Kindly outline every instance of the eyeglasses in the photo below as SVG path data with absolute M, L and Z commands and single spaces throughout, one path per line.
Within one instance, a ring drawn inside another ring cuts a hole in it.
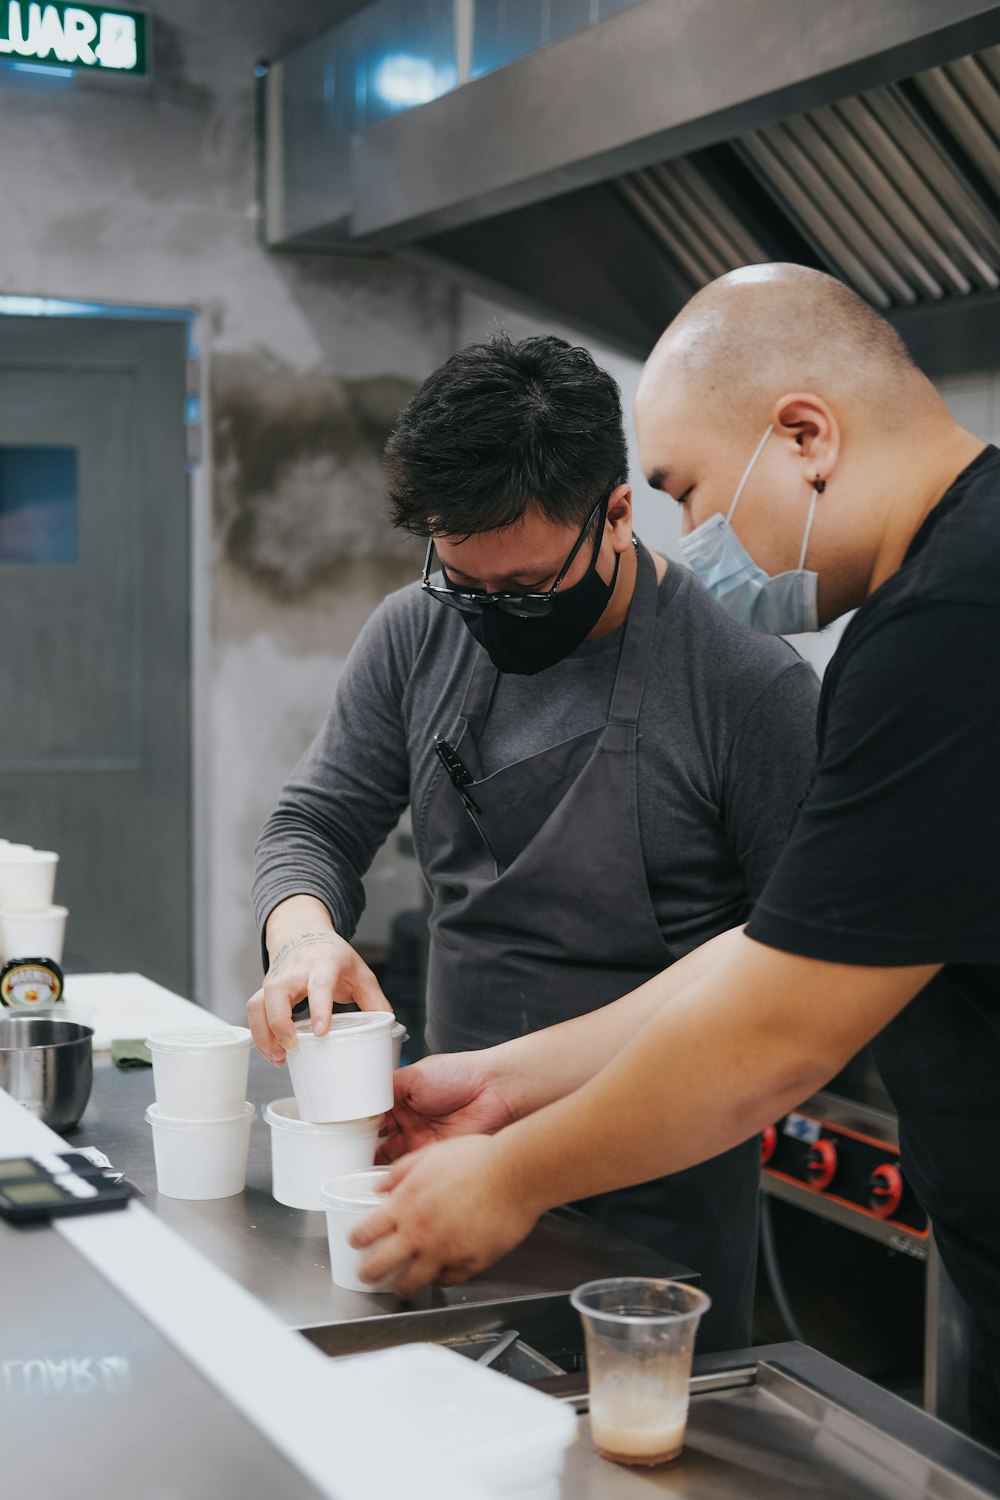
M 478 617 L 490 606 L 520 618 L 543 618 L 551 612 L 556 594 L 585 542 L 591 527 L 600 512 L 606 508 L 614 489 L 614 484 L 599 501 L 589 516 L 551 588 L 542 593 L 490 592 L 483 590 L 461 590 L 451 585 L 441 586 L 430 583 L 430 572 L 435 550 L 434 537 L 429 538 L 421 582 L 422 589 L 440 602 L 471 616 Z M 594 560 L 600 550 L 600 527 L 594 545 Z M 443 563 L 441 567 L 443 576 L 448 579 Z

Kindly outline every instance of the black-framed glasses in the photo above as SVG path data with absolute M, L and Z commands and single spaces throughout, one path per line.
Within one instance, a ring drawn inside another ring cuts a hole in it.
M 422 589 L 440 602 L 471 616 L 480 616 L 485 608 L 491 606 L 521 618 L 543 618 L 551 612 L 555 596 L 586 540 L 591 527 L 601 511 L 605 509 L 616 486 L 617 481 L 597 503 L 590 514 L 551 588 L 542 593 L 488 592 L 484 590 L 463 590 L 447 583 L 444 587 L 430 583 L 430 572 L 435 550 L 434 537 L 429 538 L 421 582 Z M 600 526 L 594 542 L 594 556 L 592 561 L 596 561 L 601 542 Z M 447 574 L 442 562 L 441 567 L 442 574 L 447 580 Z

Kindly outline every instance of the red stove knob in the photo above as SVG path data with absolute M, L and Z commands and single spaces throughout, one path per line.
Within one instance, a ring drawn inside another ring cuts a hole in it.
M 774 1155 L 778 1139 L 776 1125 L 769 1125 L 763 1130 L 761 1138 L 761 1165 L 767 1165 Z
M 886 1162 L 875 1168 L 868 1181 L 869 1207 L 874 1214 L 881 1218 L 890 1218 L 897 1212 L 903 1196 L 904 1182 L 901 1171 L 895 1163 Z
M 837 1148 L 833 1141 L 822 1136 L 811 1147 L 806 1159 L 806 1168 L 807 1178 L 811 1186 L 818 1190 L 823 1190 L 828 1187 L 837 1170 Z

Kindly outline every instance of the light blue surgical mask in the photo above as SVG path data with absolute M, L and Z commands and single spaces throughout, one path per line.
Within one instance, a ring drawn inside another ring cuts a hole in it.
M 819 629 L 817 602 L 818 575 L 804 567 L 816 507 L 817 489 L 813 489 L 797 568 L 771 577 L 748 554 L 731 525 L 732 517 L 751 472 L 774 427 L 771 423 L 758 443 L 741 477 L 727 515 L 716 513 L 679 541 L 681 550 L 690 567 L 711 596 L 736 620 L 761 632 L 784 635 L 811 632 Z

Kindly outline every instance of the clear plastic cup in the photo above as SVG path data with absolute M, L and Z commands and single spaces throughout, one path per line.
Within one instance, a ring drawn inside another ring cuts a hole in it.
M 600 1457 L 625 1465 L 652 1467 L 673 1461 L 682 1451 L 688 1413 L 690 1372 L 698 1323 L 712 1301 L 705 1292 L 686 1283 L 659 1278 L 616 1278 L 586 1283 L 575 1290 L 570 1298 L 584 1325 L 589 1383 L 589 1405 L 592 1439 Z
M 385 1202 L 384 1195 L 375 1189 L 390 1174 L 389 1167 L 375 1167 L 338 1177 L 322 1184 L 321 1195 L 326 1213 L 332 1279 L 336 1285 L 348 1290 L 371 1293 L 390 1292 L 398 1271 L 376 1283 L 364 1283 L 359 1276 L 360 1266 L 370 1251 L 354 1249 L 349 1243 L 349 1237 L 355 1227 L 376 1208 Z
M 152 1058 L 156 1100 L 165 1116 L 181 1119 L 207 1120 L 228 1118 L 237 1114 L 246 1098 L 251 1037 L 249 1030 L 241 1027 L 205 1026 L 160 1031 L 145 1039 Z
M 325 1207 L 320 1191 L 324 1182 L 343 1175 L 372 1167 L 384 1116 L 377 1115 L 368 1119 L 330 1123 L 302 1122 L 294 1097 L 271 1101 L 264 1110 L 264 1118 L 271 1130 L 272 1192 L 276 1201 L 297 1209 L 322 1211 Z
M 40 911 L 52 906 L 59 855 L 52 851 L 40 851 L 26 845 L 10 845 L 0 850 L 0 909 L 8 911 Z
M 0 954 L 5 960 L 25 957 L 47 957 L 59 963 L 62 957 L 68 909 L 63 906 L 50 906 L 37 911 L 18 911 L 0 910 Z
M 309 1021 L 296 1024 L 297 1046 L 285 1054 L 301 1120 L 322 1123 L 367 1118 L 393 1108 L 393 1061 L 392 1032 L 396 1019 L 386 1012 L 359 1012 L 334 1015 L 328 1033 L 321 1037 L 314 1036 Z
M 152 1128 L 158 1193 L 163 1196 L 191 1200 L 219 1199 L 240 1194 L 245 1187 L 251 1124 L 256 1112 L 252 1103 L 244 1101 L 238 1113 L 230 1118 L 207 1120 L 178 1119 L 167 1116 L 161 1105 L 154 1103 L 147 1108 L 145 1118 Z

